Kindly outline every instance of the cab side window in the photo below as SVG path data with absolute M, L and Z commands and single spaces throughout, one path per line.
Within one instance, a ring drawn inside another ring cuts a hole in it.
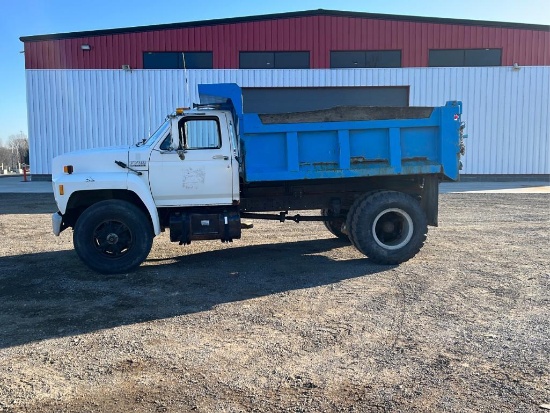
M 178 125 L 181 145 L 185 149 L 189 150 L 198 149 L 217 149 L 221 148 L 221 141 L 219 124 L 217 118 L 209 117 L 204 117 L 200 118 L 185 118 L 179 121 Z

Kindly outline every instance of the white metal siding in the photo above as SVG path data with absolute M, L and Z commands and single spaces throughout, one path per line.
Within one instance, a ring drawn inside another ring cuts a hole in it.
M 234 82 L 243 87 L 387 86 L 410 86 L 410 106 L 442 106 L 448 100 L 462 100 L 464 105 L 463 119 L 467 124 L 467 152 L 462 173 L 475 174 L 550 174 L 550 67 L 534 66 L 515 71 L 509 67 L 473 68 L 339 69 L 287 70 L 187 70 L 187 77 L 183 70 L 27 70 L 27 92 L 31 166 L 33 174 L 51 174 L 51 158 L 64 152 L 92 147 L 132 144 L 153 132 L 166 116 L 179 106 L 189 106 L 198 100 L 196 84 Z

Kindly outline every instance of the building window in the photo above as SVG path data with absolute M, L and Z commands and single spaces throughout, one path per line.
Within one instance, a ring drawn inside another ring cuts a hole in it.
M 240 62 L 239 67 L 242 69 L 306 69 L 310 68 L 310 52 L 296 52 L 240 52 Z
M 502 53 L 502 49 L 456 49 L 452 50 L 429 50 L 429 67 L 468 67 L 491 66 L 501 66 L 502 62 L 501 57 Z
M 213 56 L 212 52 L 143 52 L 143 69 L 211 69 L 213 68 Z
M 397 68 L 401 67 L 401 50 L 384 50 L 382 51 L 330 51 L 330 68 Z

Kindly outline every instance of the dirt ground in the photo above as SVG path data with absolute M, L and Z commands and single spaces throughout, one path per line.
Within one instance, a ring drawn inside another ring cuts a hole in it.
M 242 239 L 230 244 L 198 241 L 184 248 L 169 242 L 167 233 L 157 238 L 147 262 L 135 273 L 103 277 L 85 268 L 72 248 L 72 230 L 65 231 L 58 239 L 51 234 L 50 214 L 56 210 L 51 194 L 0 194 L 0 411 L 5 412 L 218 412 L 336 412 L 544 412 L 542 405 L 550 403 L 550 196 L 546 194 L 441 194 L 440 228 L 431 228 L 427 243 L 417 257 L 399 266 L 376 266 L 347 244 L 332 237 L 320 223 L 284 223 L 255 221 L 255 229 L 244 231 Z

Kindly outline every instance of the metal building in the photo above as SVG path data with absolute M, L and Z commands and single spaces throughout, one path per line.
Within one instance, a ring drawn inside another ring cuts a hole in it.
M 294 106 L 313 109 L 341 104 L 439 106 L 450 100 L 462 100 L 469 137 L 463 175 L 534 175 L 547 179 L 550 171 L 550 26 L 318 10 L 309 11 L 162 25 L 24 37 L 31 166 L 34 177 L 51 174 L 51 158 L 61 152 L 96 146 L 131 144 L 146 136 L 176 107 L 197 102 L 196 85 L 200 83 L 235 82 L 245 88 L 247 110 L 269 112 L 295 110 Z

